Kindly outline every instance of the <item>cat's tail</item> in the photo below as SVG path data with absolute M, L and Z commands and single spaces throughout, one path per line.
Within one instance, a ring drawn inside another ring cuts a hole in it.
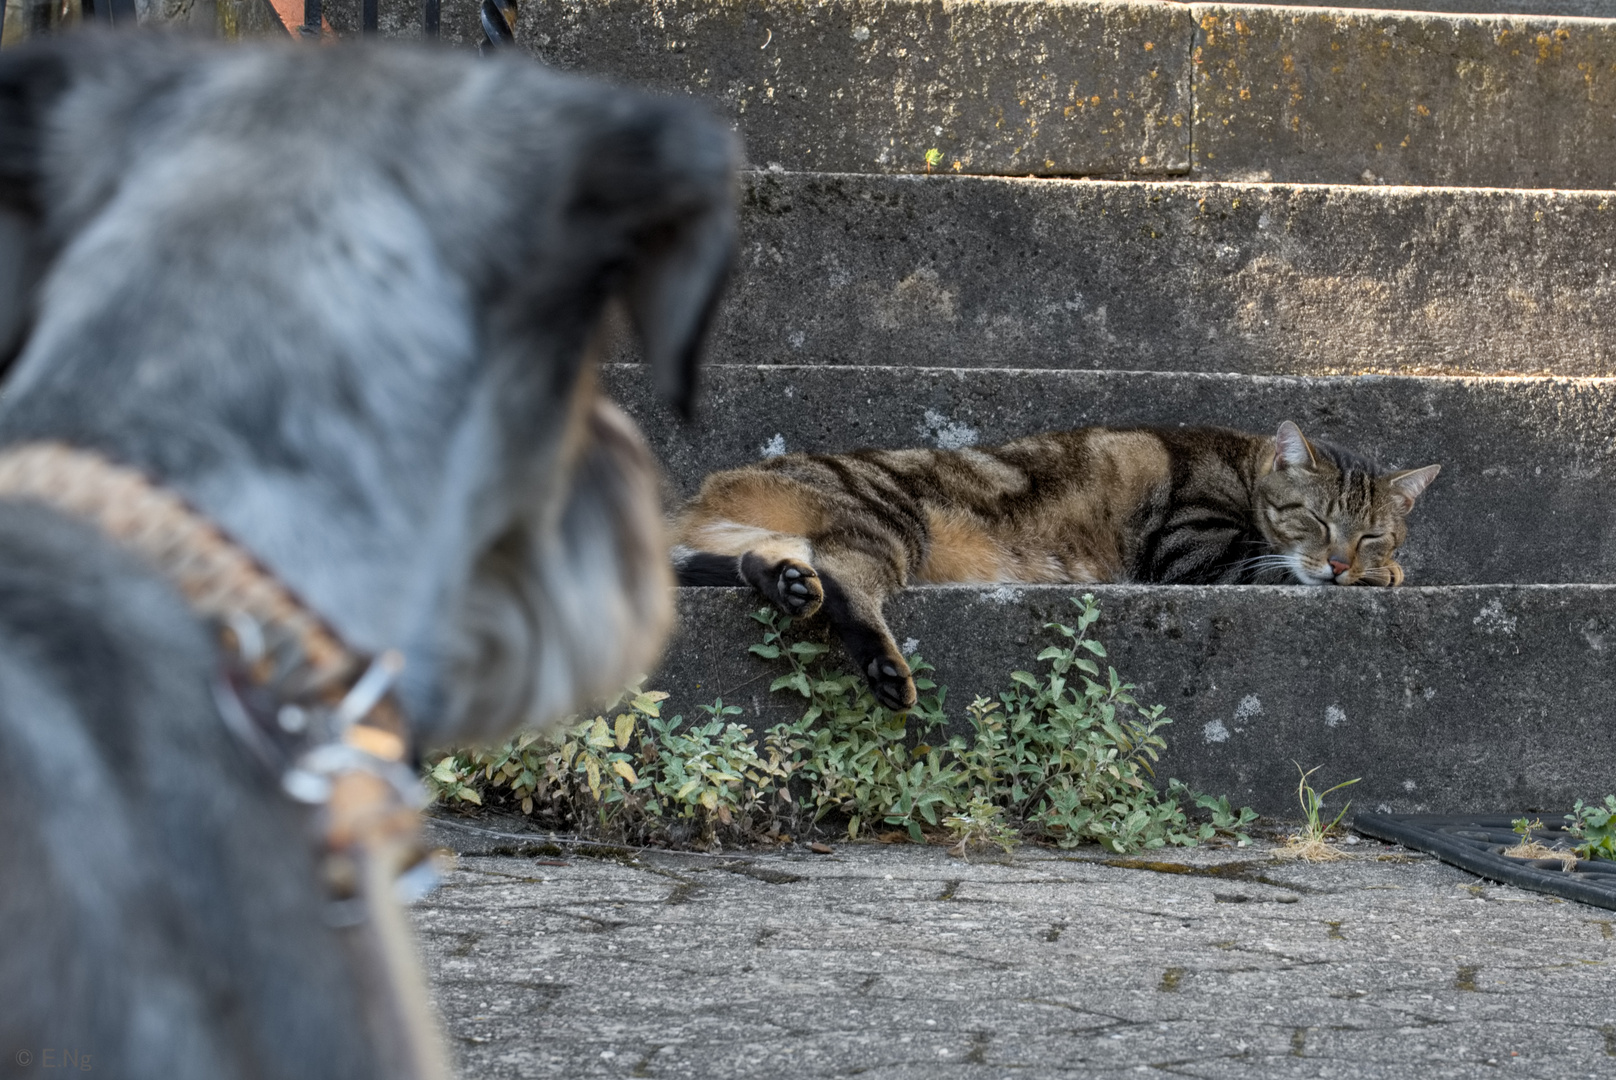
M 693 550 L 682 546 L 674 547 L 671 558 L 677 584 L 681 586 L 744 586 L 750 584 L 741 571 L 741 557 Z

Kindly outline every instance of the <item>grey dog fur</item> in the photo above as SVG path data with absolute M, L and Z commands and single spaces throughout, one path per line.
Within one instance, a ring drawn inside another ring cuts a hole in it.
M 0 56 L 0 336 L 21 343 L 0 396 L 0 443 L 60 439 L 146 470 L 223 526 L 360 650 L 400 647 L 408 660 L 401 696 L 424 743 L 487 737 L 553 717 L 652 663 L 671 617 L 654 472 L 631 424 L 595 395 L 589 354 L 607 301 L 621 297 L 667 395 L 688 404 L 696 349 L 733 249 L 734 136 L 695 108 L 552 74 L 526 61 L 387 47 L 223 49 L 177 39 L 79 34 Z M 19 1051 L 74 1050 L 115 1075 L 168 1078 L 405 1076 L 422 1071 L 371 1004 L 374 964 L 352 935 L 325 925 L 311 813 L 291 803 L 221 725 L 208 690 L 218 663 L 212 638 L 167 585 L 95 531 L 38 506 L 0 504 L 0 1068 L 20 1070 Z

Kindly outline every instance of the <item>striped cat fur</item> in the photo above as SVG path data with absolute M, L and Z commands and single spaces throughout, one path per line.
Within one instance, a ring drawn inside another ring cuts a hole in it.
M 909 669 L 882 615 L 884 599 L 911 583 L 1281 583 L 1397 586 L 1405 577 L 1394 555 L 1406 537 L 1406 516 L 1441 466 L 1390 472 L 1347 450 L 1308 438 L 1288 420 L 1272 438 L 1221 428 L 1091 428 L 1034 435 L 999 446 L 953 450 L 863 450 L 840 454 L 791 454 L 711 475 L 674 521 L 673 563 L 681 585 L 751 585 L 789 615 L 806 617 L 822 610 L 882 705 L 905 709 L 916 700 Z

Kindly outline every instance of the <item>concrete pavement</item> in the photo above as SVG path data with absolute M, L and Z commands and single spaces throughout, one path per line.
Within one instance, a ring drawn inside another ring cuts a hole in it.
M 1364 840 L 1343 863 L 1309 865 L 1276 859 L 1274 845 L 1129 857 L 1025 847 L 1010 858 L 952 858 L 940 847 L 835 844 L 834 853 L 630 854 L 588 858 L 531 845 L 522 856 L 463 856 L 443 887 L 414 909 L 434 989 L 464 1077 L 910 1078 L 980 1080 L 1157 1075 L 1200 1077 L 1595 1077 L 1616 1075 L 1616 942 L 1611 913 L 1483 882 L 1429 858 Z M 471 850 L 490 846 L 439 826 L 437 838 Z

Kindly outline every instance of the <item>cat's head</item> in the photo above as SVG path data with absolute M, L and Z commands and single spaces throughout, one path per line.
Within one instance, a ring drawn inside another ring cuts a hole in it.
M 1439 465 L 1388 473 L 1379 472 L 1370 462 L 1337 447 L 1308 440 L 1293 422 L 1282 423 L 1275 437 L 1272 461 L 1258 482 L 1257 514 L 1259 525 L 1274 552 L 1263 560 L 1271 566 L 1283 568 L 1293 580 L 1309 585 L 1401 585 L 1404 575 L 1394 555 L 1406 537 L 1406 518 L 1415 501 L 1441 470 Z

